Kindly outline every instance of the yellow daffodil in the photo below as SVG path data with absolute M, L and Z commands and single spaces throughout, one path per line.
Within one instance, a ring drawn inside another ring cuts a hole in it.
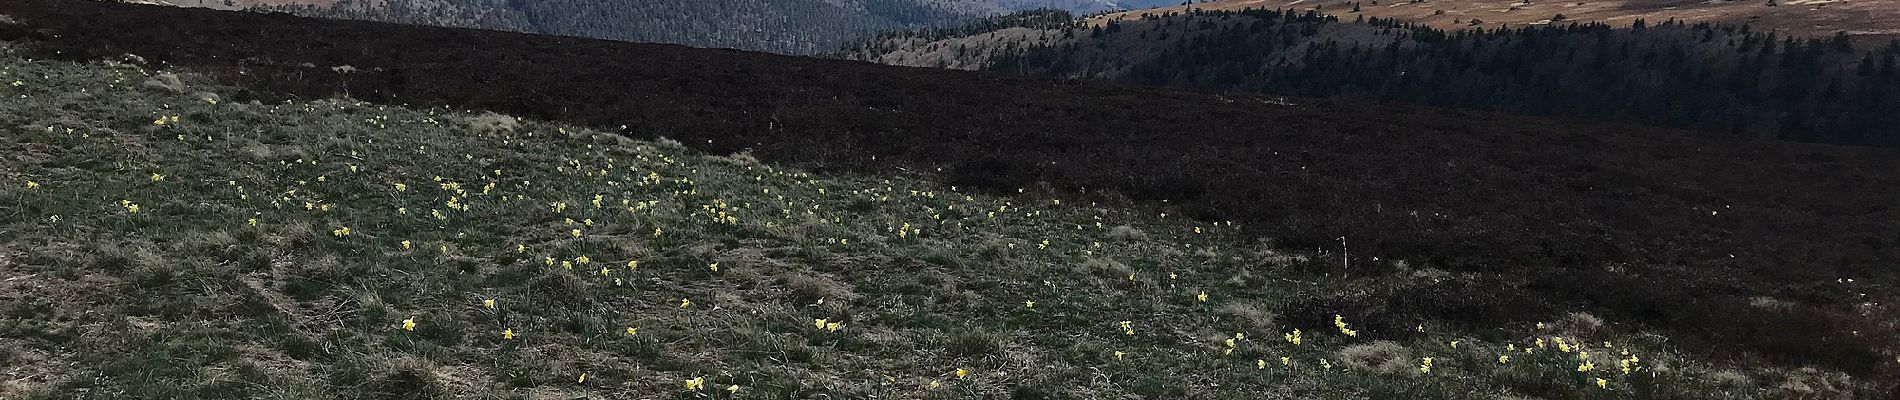
M 1208 298 L 1208 294 L 1204 291 L 1201 291 L 1196 297 L 1199 302 L 1206 302 Z
M 690 307 L 693 303 L 688 299 L 683 298 L 679 306 L 679 308 L 683 308 L 682 309 Z
M 632 336 L 637 335 L 637 328 L 633 327 L 628 327 L 625 331 L 628 336 Z
M 958 368 L 955 372 L 955 374 L 958 379 L 963 379 L 971 373 L 966 369 L 962 368 Z
M 1285 340 L 1290 343 L 1296 346 L 1300 345 L 1303 341 L 1302 334 L 1301 330 L 1295 328 L 1292 332 L 1284 335 Z
M 409 240 L 402 240 L 404 241 L 400 242 L 401 247 L 405 250 L 411 250 L 412 248 L 412 242 Z
M 941 382 L 937 380 L 933 380 L 928 384 L 928 388 L 933 389 L 935 389 L 941 387 Z
M 1124 320 L 1120 322 L 1120 326 L 1124 331 L 1125 335 L 1133 335 L 1132 322 Z
M 1455 340 L 1451 341 L 1450 342 L 1450 346 L 1453 350 L 1458 348 L 1459 341 Z
M 1607 385 L 1608 383 L 1606 379 L 1602 378 L 1596 378 L 1595 382 L 1597 386 L 1601 389 L 1607 389 Z
M 402 328 L 406 331 L 414 331 L 416 326 L 415 318 L 411 317 L 402 321 Z
M 490 309 L 496 309 L 496 300 L 491 298 L 489 299 L 484 299 L 483 302 L 484 307 Z
M 1284 367 L 1285 366 L 1290 367 L 1290 357 L 1281 357 L 1280 360 Z
M 1256 365 L 1257 369 L 1264 369 L 1266 365 L 1266 361 L 1263 359 L 1257 359 L 1256 361 Z
M 710 272 L 714 272 L 715 273 L 719 271 L 719 264 L 717 263 L 711 263 L 708 268 Z
M 1126 353 L 1122 351 L 1114 351 L 1113 354 L 1117 361 L 1123 361 Z
M 825 327 L 826 331 L 831 332 L 835 332 L 842 328 L 843 323 L 839 322 L 828 322 Z
M 735 384 L 727 387 L 726 390 L 727 391 L 731 394 L 736 394 L 740 390 L 740 386 Z
M 577 384 L 584 384 L 586 380 L 587 376 L 587 374 L 586 373 L 582 373 L 578 376 L 577 380 Z
M 1420 366 L 1420 373 L 1430 373 L 1432 369 L 1433 363 L 1433 357 L 1424 357 Z
M 696 377 L 696 378 L 684 380 L 685 389 L 689 391 L 699 391 L 704 389 L 704 377 Z
M 1508 363 L 1510 359 L 1509 355 L 1500 354 L 1497 359 L 1498 364 L 1502 365 Z
M 511 329 L 507 329 L 502 332 L 502 338 L 505 340 L 514 340 L 514 333 Z
M 403 192 L 407 190 L 408 185 L 401 183 L 395 183 L 394 185 L 394 189 L 399 192 Z
M 34 181 L 26 181 L 26 189 L 37 189 L 41 187 L 41 184 Z
M 627 268 L 631 270 L 636 269 L 637 269 L 638 265 L 638 261 L 636 260 L 631 260 L 626 263 Z
M 1025 301 L 1024 303 L 1024 307 L 1027 308 L 1032 308 L 1036 305 L 1034 301 Z
M 814 323 L 815 329 L 823 329 L 828 321 L 825 319 L 814 319 Z
M 258 225 L 258 220 L 255 218 L 251 218 L 247 220 L 247 224 L 250 226 L 255 227 Z
M 580 238 L 583 234 L 581 230 L 579 229 L 573 229 L 570 231 L 570 235 L 576 238 Z

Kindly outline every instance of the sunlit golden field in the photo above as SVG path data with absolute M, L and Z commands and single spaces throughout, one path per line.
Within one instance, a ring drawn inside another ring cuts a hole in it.
M 1342 314 L 1329 325 L 1300 326 L 1281 319 L 1282 306 L 1302 297 L 1352 295 L 1458 277 L 1435 269 L 1348 280 L 1309 272 L 1320 259 L 1241 237 L 1232 223 L 1186 219 L 1161 210 L 1114 208 L 1025 194 L 1009 197 L 964 192 L 917 176 L 820 175 L 762 164 L 747 155 L 699 155 L 667 140 L 652 142 L 478 111 L 397 107 L 336 99 L 273 104 L 225 100 L 233 90 L 194 80 L 189 71 L 151 71 L 116 63 L 79 64 L 26 60 L 0 46 L 0 152 L 0 385 L 0 399 L 92 398 L 1160 398 L 1870 398 L 1876 382 L 1822 369 L 1771 366 L 1746 359 L 1681 353 L 1664 337 L 1580 313 L 1520 326 L 1463 327 L 1426 319 L 1409 332 L 1370 332 Z

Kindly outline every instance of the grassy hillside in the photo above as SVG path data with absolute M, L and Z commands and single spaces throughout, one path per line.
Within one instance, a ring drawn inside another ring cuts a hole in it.
M 1335 313 L 1377 332 L 1407 332 L 1422 320 L 1443 320 L 1469 330 L 1531 325 L 1579 310 L 1667 335 L 1680 350 L 1717 360 L 1766 361 L 1789 367 L 1813 365 L 1892 383 L 1894 343 L 1900 343 L 1896 230 L 1900 225 L 1900 151 L 1723 139 L 1644 127 L 1427 108 L 1023 79 L 989 74 L 595 40 L 85 1 L 29 0 L 5 11 L 0 38 L 20 38 L 25 55 L 69 60 L 125 59 L 131 53 L 153 67 L 181 66 L 230 85 L 232 98 L 270 103 L 345 95 L 371 102 L 497 111 L 596 127 L 645 138 L 669 137 L 712 155 L 750 150 L 762 160 L 835 173 L 925 172 L 972 193 L 1057 193 L 1115 204 L 1143 204 L 1210 221 L 1235 221 L 1234 229 L 1316 259 L 1302 271 L 1373 280 L 1439 269 L 1465 279 L 1290 297 L 1278 313 L 1289 326 L 1330 326 Z
M 820 175 L 761 164 L 746 155 L 700 155 L 669 141 L 637 141 L 580 128 L 459 110 L 390 107 L 340 100 L 257 104 L 219 100 L 233 89 L 112 62 L 84 64 L 27 60 L 0 46 L 1 115 L 0 164 L 0 381 L 0 398 L 544 398 L 582 395 L 676 398 L 805 398 L 813 396 L 924 398 L 1259 398 L 1388 398 L 1401 394 L 1423 398 L 1783 397 L 1801 395 L 1833 398 L 1880 387 L 1879 381 L 1820 370 L 1769 369 L 1743 360 L 1697 361 L 1677 354 L 1667 338 L 1578 314 L 1543 323 L 1460 329 L 1428 319 L 1406 327 L 1363 326 L 1351 311 L 1332 318 L 1338 325 L 1286 322 L 1335 311 L 1287 307 L 1302 298 L 1413 290 L 1430 302 L 1430 288 L 1471 277 L 1428 269 L 1347 280 L 1308 273 L 1319 261 L 1239 237 L 1233 224 L 1199 222 L 1153 211 L 1107 208 L 1046 198 L 981 196 L 902 176 Z

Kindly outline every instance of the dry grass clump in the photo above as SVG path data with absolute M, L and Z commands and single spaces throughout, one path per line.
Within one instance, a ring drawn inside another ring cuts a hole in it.
M 1111 240 L 1126 242 L 1135 242 L 1148 240 L 1148 234 L 1140 229 L 1125 225 L 1119 225 L 1110 229 L 1108 236 Z
M 1404 374 L 1416 372 L 1415 362 L 1410 358 L 1410 351 L 1400 344 L 1390 341 L 1375 341 L 1370 343 L 1353 345 L 1340 349 L 1337 354 L 1340 363 L 1355 370 L 1366 371 L 1389 375 Z
M 520 121 L 514 117 L 506 115 L 490 112 L 489 112 L 467 119 L 470 129 L 478 133 L 489 134 L 511 133 L 520 127 Z

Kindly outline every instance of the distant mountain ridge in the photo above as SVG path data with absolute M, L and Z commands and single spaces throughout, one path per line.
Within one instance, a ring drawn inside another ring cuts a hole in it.
M 1174 4 L 1179 2 L 1092 0 L 646 0 L 640 1 L 564 0 L 159 0 L 155 3 L 179 6 L 290 12 L 298 15 L 438 26 L 476 28 L 642 42 L 672 43 L 700 47 L 728 48 L 799 55 L 823 52 L 887 31 L 955 26 L 978 18 L 1034 9 L 1054 9 L 1085 15 Z

